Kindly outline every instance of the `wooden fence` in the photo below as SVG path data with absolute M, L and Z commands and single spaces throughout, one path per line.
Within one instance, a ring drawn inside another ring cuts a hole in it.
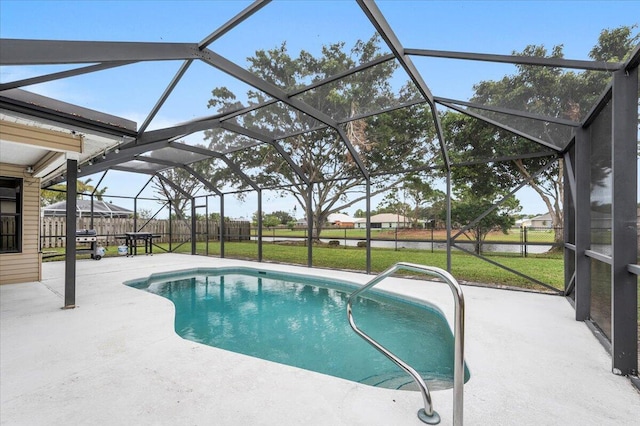
M 148 232 L 161 237 L 154 239 L 154 243 L 166 243 L 170 242 L 177 243 L 191 241 L 191 220 L 178 220 L 156 219 L 149 220 L 143 219 L 137 219 L 138 229 L 134 229 L 134 220 L 127 218 L 94 218 L 92 227 L 90 218 L 78 218 L 76 224 L 77 229 L 95 229 L 99 240 L 104 246 L 119 245 L 123 243 L 122 239 L 115 238 L 129 232 Z M 66 218 L 62 217 L 42 217 L 41 222 L 41 230 L 40 237 L 42 249 L 65 247 Z M 241 241 L 250 239 L 250 221 L 231 221 L 226 223 L 225 230 L 225 241 Z M 207 220 L 198 220 L 196 224 L 196 241 L 203 241 L 207 240 Z M 219 240 L 220 231 L 218 222 L 208 221 L 208 240 L 213 241 Z

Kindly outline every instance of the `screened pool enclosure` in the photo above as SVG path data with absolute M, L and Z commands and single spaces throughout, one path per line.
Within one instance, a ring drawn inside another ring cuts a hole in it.
M 391 3 L 359 0 L 352 2 L 283 2 L 255 1 L 236 13 L 192 42 L 148 41 L 121 41 L 115 24 L 112 38 L 98 41 L 13 38 L 0 38 L 0 67 L 8 69 L 27 66 L 38 71 L 27 76 L 17 72 L 0 83 L 0 120 L 82 135 L 88 148 L 78 156 L 58 156 L 41 178 L 42 188 L 67 183 L 67 209 L 74 211 L 78 179 L 92 177 L 97 190 L 107 175 L 122 172 L 148 175 L 146 183 L 125 194 L 136 200 L 151 181 L 166 197 L 170 215 L 176 212 L 178 198 L 184 203 L 181 209 L 191 221 L 191 252 L 196 255 L 196 216 L 219 212 L 216 228 L 220 256 L 225 257 L 225 208 L 238 199 L 250 200 L 250 213 L 265 211 L 265 202 L 286 195 L 305 217 L 307 266 L 313 266 L 314 240 L 329 214 L 350 206 L 362 206 L 366 222 L 361 269 L 371 274 L 371 198 L 427 183 L 442 193 L 443 218 L 439 218 L 446 230 L 447 269 L 452 270 L 453 253 L 461 252 L 486 260 L 509 273 L 525 277 L 529 275 L 461 246 L 462 235 L 490 215 L 505 211 L 522 188 L 536 188 L 545 195 L 555 228 L 564 230 L 552 243 L 564 252 L 564 289 L 554 288 L 540 278 L 528 277 L 547 290 L 567 297 L 575 307 L 576 320 L 587 322 L 611 353 L 613 373 L 631 376 L 638 375 L 638 142 L 638 71 L 640 48 L 631 32 L 626 52 L 599 50 L 588 59 L 568 59 L 557 52 L 532 47 L 512 54 L 475 53 L 433 49 L 440 44 L 426 36 L 417 44 L 406 44 L 407 32 L 430 31 L 406 26 Z M 47 84 L 61 83 L 111 90 L 136 111 L 128 117 L 105 116 L 100 102 L 80 104 L 76 98 L 52 97 Z M 454 202 L 465 198 L 485 207 L 463 223 L 455 216 Z M 453 89 L 461 74 L 474 75 L 474 94 L 458 100 Z M 311 19 L 329 7 L 350 32 L 330 31 L 326 22 Z M 255 239 L 255 260 L 263 261 L 263 217 L 258 213 Z M 75 305 L 75 275 L 72 267 L 67 267 L 65 304 Z M 121 92 L 130 79 L 140 84 L 139 92 Z M 485 66 L 506 77 L 488 82 Z M 74 215 L 67 215 L 67 236 L 75 233 Z M 179 120 L 167 124 L 165 109 L 172 108 Z M 152 89 L 141 88 L 145 79 L 156 83 Z M 171 27 L 190 25 L 176 21 Z M 135 232 L 145 223 L 137 220 Z M 13 163 L 3 154 L 2 162 Z

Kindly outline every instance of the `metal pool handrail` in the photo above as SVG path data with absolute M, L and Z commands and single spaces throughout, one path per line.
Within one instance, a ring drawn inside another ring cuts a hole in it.
M 448 284 L 454 296 L 455 306 L 454 333 L 454 375 L 453 398 L 453 424 L 457 426 L 463 424 L 463 397 L 464 375 L 464 297 L 460 286 L 455 278 L 446 271 L 439 268 L 403 262 L 399 262 L 386 270 L 350 295 L 347 302 L 347 315 L 350 326 L 356 333 L 384 355 L 413 377 L 421 392 L 425 408 L 418 411 L 418 417 L 426 424 L 437 424 L 441 421 L 438 413 L 434 411 L 429 391 L 425 382 L 418 372 L 357 327 L 353 318 L 352 303 L 359 295 L 380 282 L 398 270 L 405 270 L 420 272 L 440 278 Z

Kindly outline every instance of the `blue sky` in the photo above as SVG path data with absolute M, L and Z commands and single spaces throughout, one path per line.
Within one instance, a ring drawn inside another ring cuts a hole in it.
M 586 59 L 601 30 L 640 23 L 640 1 L 392 1 L 377 2 L 404 47 L 502 54 L 520 51 L 530 44 L 552 46 L 562 44 L 567 59 Z M 0 36 L 4 38 L 170 42 L 198 42 L 251 3 L 244 1 L 56 1 L 0 0 Z M 303 49 L 317 54 L 323 44 L 344 41 L 350 47 L 357 39 L 368 39 L 375 31 L 354 1 L 295 1 L 273 1 L 244 23 L 211 45 L 211 49 L 240 65 L 258 49 L 273 48 L 286 40 L 291 53 Z M 141 124 L 181 63 L 170 62 L 142 64 L 25 88 L 42 94 L 131 119 Z M 244 93 L 247 87 L 200 63 L 190 69 L 184 84 L 180 85 L 152 124 L 151 128 L 163 127 L 208 114 L 206 103 L 213 87 L 226 85 L 237 93 Z M 470 96 L 474 82 L 498 78 L 514 72 L 514 67 L 473 62 L 414 58 L 415 63 L 435 95 L 465 100 Z M 57 67 L 6 67 L 0 70 L 0 80 L 4 82 L 52 71 Z M 117 176 L 104 180 L 111 192 L 131 194 L 131 177 L 127 181 Z M 544 207 L 527 193 L 520 196 L 526 214 L 544 212 Z M 272 199 L 273 210 L 292 208 L 292 201 Z M 239 216 L 252 206 L 234 208 L 228 215 Z M 141 176 L 142 185 L 148 179 Z

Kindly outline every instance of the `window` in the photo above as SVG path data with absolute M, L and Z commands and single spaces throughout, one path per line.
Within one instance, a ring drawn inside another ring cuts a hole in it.
M 0 177 L 0 253 L 21 252 L 22 209 L 22 179 L 5 177 Z

